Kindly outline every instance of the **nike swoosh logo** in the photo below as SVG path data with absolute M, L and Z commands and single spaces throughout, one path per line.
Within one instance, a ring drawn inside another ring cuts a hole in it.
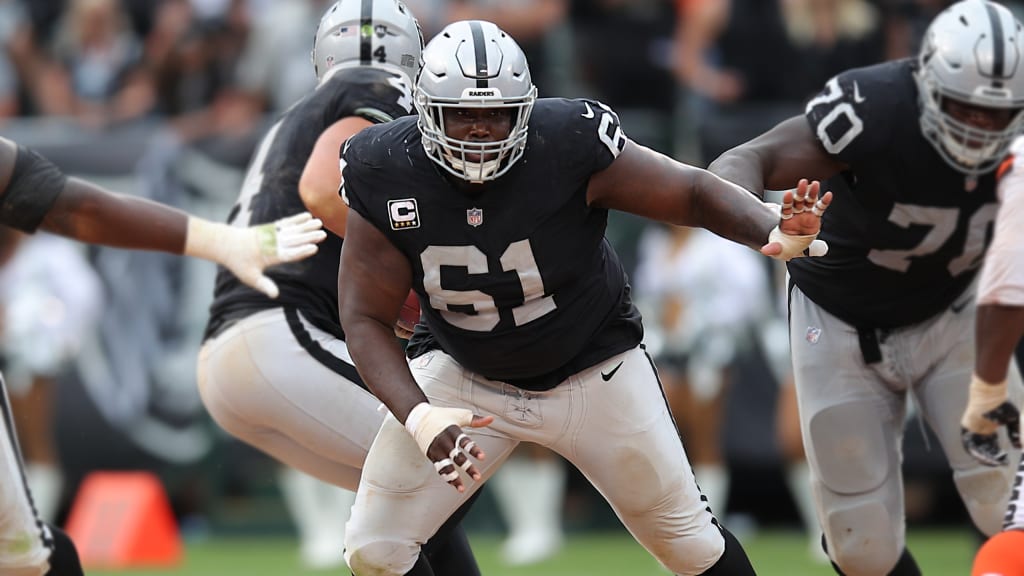
M 855 80 L 854 85 L 854 93 L 853 98 L 855 103 L 863 103 L 866 99 L 862 97 L 859 91 L 859 85 Z
M 596 117 L 593 110 L 589 104 L 585 102 L 584 104 L 587 109 L 587 112 L 580 115 L 584 118 L 592 118 Z
M 617 366 L 607 373 L 601 373 L 601 376 L 604 381 L 608 381 L 612 378 L 622 365 L 623 363 L 621 360 Z

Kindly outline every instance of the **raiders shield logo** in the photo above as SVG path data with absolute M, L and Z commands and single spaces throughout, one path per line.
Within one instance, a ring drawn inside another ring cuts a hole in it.
M 483 213 L 482 209 L 475 208 L 467 209 L 467 223 L 472 226 L 476 227 L 480 226 L 483 222 Z

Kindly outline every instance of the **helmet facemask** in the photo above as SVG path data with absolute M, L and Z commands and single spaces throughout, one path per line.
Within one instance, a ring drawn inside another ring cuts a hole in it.
M 470 97 L 462 99 L 433 98 L 421 91 L 417 93 L 416 104 L 419 114 L 419 122 L 427 154 L 449 172 L 471 182 L 477 183 L 496 179 L 506 173 L 522 155 L 525 149 L 528 133 L 528 123 L 536 97 L 536 88 L 532 87 L 527 95 L 516 98 L 502 98 L 497 89 L 491 89 L 495 95 L 486 100 Z M 511 114 L 509 134 L 506 138 L 491 142 L 462 140 L 448 136 L 444 111 L 458 108 L 480 108 L 509 110 Z M 479 155 L 480 161 L 470 160 L 469 155 Z

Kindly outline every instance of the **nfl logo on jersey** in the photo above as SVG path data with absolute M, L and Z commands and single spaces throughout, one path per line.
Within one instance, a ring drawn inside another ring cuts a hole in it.
M 811 344 L 816 344 L 819 340 L 822 331 L 821 328 L 815 327 L 808 327 L 805 337 L 806 341 Z
M 473 227 L 477 227 L 481 225 L 483 221 L 483 213 L 482 209 L 475 208 L 467 209 L 467 223 Z

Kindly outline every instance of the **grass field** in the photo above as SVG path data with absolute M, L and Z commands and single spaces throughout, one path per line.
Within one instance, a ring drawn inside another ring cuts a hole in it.
M 472 543 L 485 576 L 668 576 L 665 572 L 626 532 L 595 535 L 572 535 L 562 553 L 548 562 L 525 568 L 503 567 L 498 558 L 498 538 L 492 535 L 473 537 Z M 144 576 L 166 574 L 189 576 L 218 576 L 235 575 L 258 576 L 306 576 L 328 574 L 348 574 L 343 570 L 316 572 L 302 569 L 297 562 L 294 539 L 268 537 L 236 539 L 212 539 L 188 545 L 185 560 L 180 567 L 164 570 L 130 570 L 108 571 L 88 570 L 89 576 Z M 742 539 L 759 576 L 826 576 L 834 573 L 828 566 L 812 562 L 809 558 L 806 539 L 797 533 L 762 531 L 757 535 Z M 969 573 L 975 542 L 966 531 L 919 530 L 912 531 L 909 543 L 925 575 L 932 576 L 963 576 Z

